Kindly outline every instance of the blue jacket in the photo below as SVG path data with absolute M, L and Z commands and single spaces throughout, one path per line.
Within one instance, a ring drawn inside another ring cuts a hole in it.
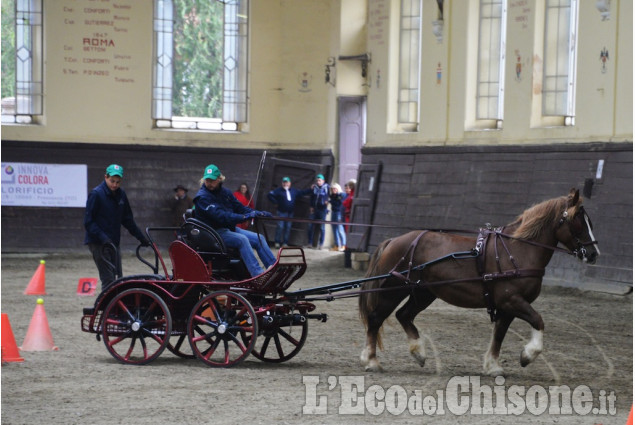
M 141 242 L 145 241 L 146 237 L 136 224 L 134 220 L 132 211 L 127 197 L 123 189 L 119 188 L 113 193 L 108 187 L 104 181 L 89 193 L 87 200 L 84 218 L 84 226 L 86 230 L 85 239 L 84 243 L 102 244 L 110 241 L 119 247 L 120 242 L 120 230 L 122 225 L 137 239 Z
M 343 204 L 343 200 L 347 198 L 347 194 L 343 192 L 341 192 L 337 194 L 331 194 L 330 196 L 330 200 L 331 208 L 332 212 L 339 212 L 343 211 L 342 204 Z
M 329 200 L 330 192 L 330 187 L 326 182 L 320 187 L 316 185 L 312 188 L 311 203 L 311 207 L 319 210 L 323 210 L 327 208 L 327 204 Z
M 203 183 L 194 198 L 194 208 L 195 217 L 210 225 L 213 229 L 226 228 L 235 231 L 236 224 L 245 221 L 245 215 L 255 210 L 245 206 L 239 202 L 230 190 L 220 186 L 214 191 L 208 190 Z
M 312 193 L 312 189 L 299 190 L 293 187 L 289 188 L 289 191 L 291 200 L 288 200 L 285 189 L 282 187 L 278 187 L 268 193 L 268 199 L 273 203 L 277 204 L 277 210 L 281 212 L 288 213 L 293 213 L 295 205 L 296 199 L 299 197 L 305 196 Z

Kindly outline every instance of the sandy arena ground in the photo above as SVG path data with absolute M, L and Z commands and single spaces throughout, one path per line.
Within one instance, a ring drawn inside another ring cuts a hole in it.
M 98 275 L 89 255 L 30 255 L 2 254 L 1 271 L 2 313 L 7 313 L 18 345 L 23 343 L 38 297 L 22 295 L 41 258 L 46 260 L 46 284 L 45 309 L 57 352 L 20 352 L 25 362 L 2 364 L 2 424 L 265 424 L 384 423 L 391 420 L 402 423 L 464 424 L 625 424 L 633 399 L 633 304 L 631 295 L 622 296 L 546 287 L 534 305 L 545 321 L 544 350 L 534 363 L 523 369 L 518 362 L 521 349 L 531 336 L 528 324 L 514 320 L 501 353 L 506 379 L 481 376 L 483 355 L 488 346 L 492 327 L 485 311 L 459 309 L 438 301 L 417 317 L 415 323 L 423 334 L 429 358 L 424 368 L 420 368 L 409 355 L 405 335 L 394 316 L 384 328 L 385 351 L 379 352 L 383 373 L 365 373 L 358 360 L 366 337 L 357 313 L 357 298 L 320 302 L 316 311 L 329 314 L 327 323 L 310 322 L 307 343 L 297 356 L 283 364 L 267 364 L 251 357 L 233 369 L 211 369 L 198 360 L 181 359 L 166 350 L 159 358 L 147 366 L 130 366 L 117 363 L 93 334 L 81 332 L 82 307 L 92 306 L 95 298 L 76 295 L 78 278 Z M 364 273 L 345 268 L 343 254 L 324 251 L 306 250 L 308 271 L 291 289 L 307 288 L 361 277 Z M 559 406 L 533 402 L 535 396 L 546 395 L 552 385 L 575 393 L 573 414 L 548 414 Z M 507 414 L 478 414 L 479 406 L 470 399 L 489 391 L 504 402 Z M 149 273 L 145 266 L 129 255 L 124 257 L 124 274 Z

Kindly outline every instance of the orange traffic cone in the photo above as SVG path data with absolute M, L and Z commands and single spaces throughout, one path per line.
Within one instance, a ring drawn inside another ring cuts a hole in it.
M 633 407 L 632 405 L 630 412 L 630 413 L 627 419 L 626 425 L 633 425 Z
M 2 349 L 1 358 L 2 362 L 23 362 L 24 360 L 19 354 L 18 348 L 15 339 L 9 320 L 7 313 L 1 313 L 1 351 Z
M 45 288 L 45 260 L 41 260 L 39 265 L 24 292 L 25 295 L 46 295 Z
M 53 341 L 45 311 L 42 298 L 38 298 L 36 307 L 33 315 L 24 341 L 21 347 L 18 348 L 23 351 L 41 351 L 58 350 L 59 348 L 53 345 Z

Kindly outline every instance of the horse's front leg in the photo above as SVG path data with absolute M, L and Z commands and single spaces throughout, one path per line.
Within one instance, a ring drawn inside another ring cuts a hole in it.
M 529 363 L 533 362 L 542 351 L 543 349 L 543 335 L 544 325 L 543 328 L 537 329 L 536 328 L 532 329 L 532 334 L 531 339 L 528 344 L 527 343 L 521 353 L 520 362 L 522 367 L 526 367 Z
M 485 353 L 483 365 L 484 373 L 491 376 L 498 376 L 503 375 L 503 369 L 499 362 L 499 358 L 501 346 L 510 325 L 514 318 L 515 317 L 504 313 L 500 313 L 496 319 L 493 331 L 492 338 L 488 351 Z
M 514 297 L 511 304 L 506 302 L 504 313 L 511 314 L 529 323 L 532 327 L 531 339 L 524 347 L 520 356 L 520 363 L 523 368 L 534 361 L 543 349 L 543 339 L 544 323 L 542 318 L 527 301 L 519 297 Z

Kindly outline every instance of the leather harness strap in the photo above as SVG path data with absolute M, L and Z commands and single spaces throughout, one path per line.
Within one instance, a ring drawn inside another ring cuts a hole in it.
M 410 273 L 412 270 L 414 258 L 414 254 L 419 241 L 424 234 L 428 232 L 428 230 L 424 230 L 413 240 L 407 250 L 402 257 L 393 268 L 389 273 L 394 276 L 399 278 L 407 282 L 407 283 L 411 283 L 409 279 L 410 279 Z M 407 272 L 405 276 L 397 271 L 397 269 L 402 262 L 404 262 L 409 252 L 410 254 Z
M 444 284 L 449 284 L 472 281 L 481 281 L 483 285 L 483 295 L 491 321 L 495 321 L 497 317 L 496 305 L 492 293 L 492 284 L 493 280 L 528 277 L 544 277 L 545 269 L 520 269 L 504 239 L 509 236 L 503 233 L 504 227 L 493 229 L 489 226 L 479 229 L 476 245 L 472 251 L 476 259 L 477 277 L 455 279 L 438 282 L 410 282 L 410 274 L 413 268 L 415 250 L 421 238 L 429 230 L 424 230 L 413 240 L 404 254 L 394 267 L 387 273 L 409 284 L 413 284 L 413 288 L 417 286 L 430 286 Z M 486 273 L 486 248 L 492 234 L 494 235 L 494 251 L 497 271 Z M 514 268 L 510 270 L 502 271 L 499 253 L 499 240 Z M 397 271 L 398 267 L 405 262 L 409 255 L 407 273 Z M 381 288 L 385 289 L 397 289 L 395 288 Z

